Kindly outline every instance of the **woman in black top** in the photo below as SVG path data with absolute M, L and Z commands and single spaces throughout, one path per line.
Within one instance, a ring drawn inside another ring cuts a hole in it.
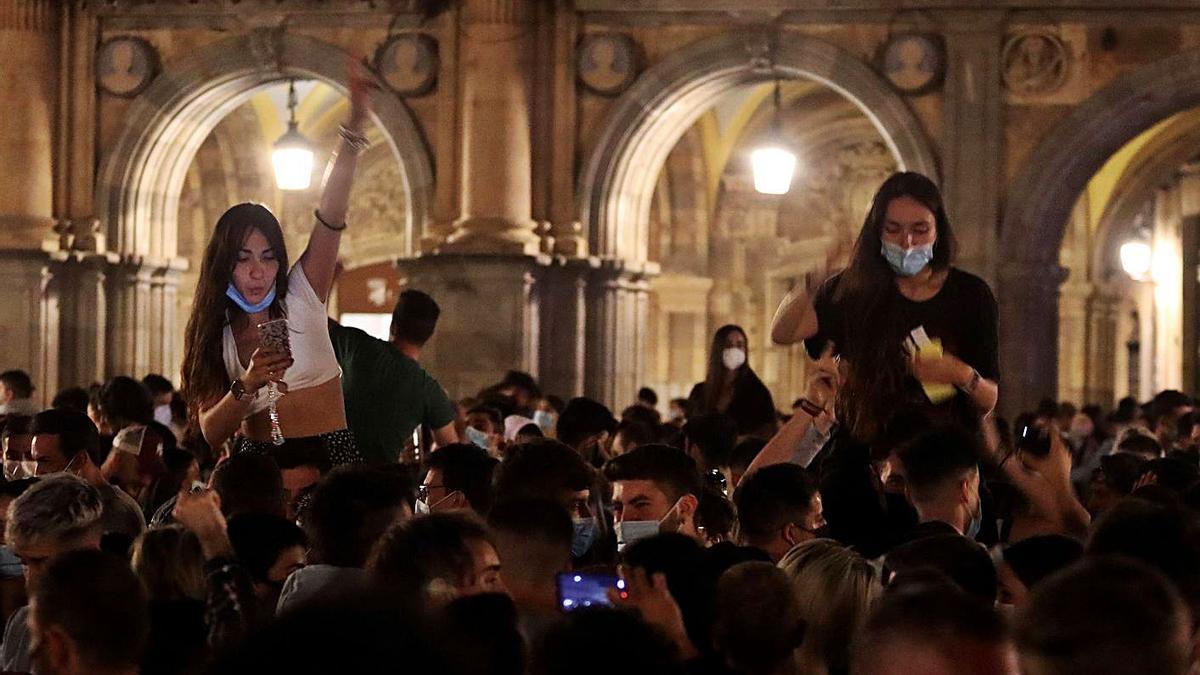
M 837 417 L 856 439 L 870 443 L 879 438 L 890 419 L 900 412 L 920 412 L 934 422 L 951 421 L 976 429 L 980 419 L 994 408 L 998 396 L 997 309 L 994 297 L 984 280 L 952 266 L 955 242 L 937 186 L 925 176 L 912 172 L 894 174 L 879 188 L 856 244 L 849 267 L 810 293 L 789 294 L 779 309 L 772 330 L 772 340 L 781 345 L 803 340 L 813 358 L 830 346 L 845 366 L 845 379 L 839 393 Z M 925 348 L 917 358 L 916 344 L 940 344 L 941 356 Z
M 776 432 L 777 414 L 771 393 L 748 365 L 748 342 L 744 329 L 735 325 L 725 325 L 715 333 L 710 352 L 706 381 L 696 384 L 689 396 L 693 414 L 722 413 L 732 418 L 736 425 L 739 437 L 750 435 L 768 438 Z

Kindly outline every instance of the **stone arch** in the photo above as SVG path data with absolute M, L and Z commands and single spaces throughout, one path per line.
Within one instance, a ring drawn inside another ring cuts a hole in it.
M 96 187 L 97 213 L 106 223 L 110 246 L 126 257 L 169 261 L 176 253 L 175 229 L 180 194 L 188 167 L 202 142 L 219 121 L 261 88 L 290 77 L 321 79 L 343 93 L 349 89 L 344 67 L 351 56 L 339 48 L 315 38 L 269 30 L 259 30 L 218 41 L 168 65 L 164 72 L 132 103 L 115 146 L 102 159 Z M 409 255 L 429 221 L 429 205 L 435 175 L 428 147 L 413 116 L 400 98 L 377 93 L 373 99 L 373 118 L 398 162 L 407 193 L 408 231 L 396 256 Z
M 851 52 L 812 36 L 789 33 L 776 49 L 774 72 L 766 59 L 771 35 L 766 30 L 735 30 L 701 40 L 675 52 L 645 72 L 618 101 L 580 175 L 578 208 L 593 255 L 635 262 L 646 261 L 650 205 L 657 177 L 672 147 L 718 94 L 735 86 L 770 80 L 777 72 L 781 77 L 813 79 L 829 86 L 856 104 L 878 129 L 902 168 L 921 172 L 938 179 L 938 164 L 922 127 L 902 98 L 877 74 Z
M 1176 113 L 1200 105 L 1200 50 L 1193 49 L 1150 63 L 1116 78 L 1113 82 L 1078 106 L 1043 137 L 1008 190 L 1000 237 L 1008 260 L 1000 271 L 1000 359 L 1005 383 L 1002 392 L 1003 412 L 1011 413 L 1034 406 L 1040 398 L 1055 396 L 1057 389 L 1058 293 L 1066 272 L 1057 263 L 1066 226 L 1079 194 L 1108 158 L 1140 133 Z

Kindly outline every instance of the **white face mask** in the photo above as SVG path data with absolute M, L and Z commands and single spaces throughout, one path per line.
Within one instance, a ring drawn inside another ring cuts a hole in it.
M 32 460 L 13 460 L 5 459 L 3 462 L 3 473 L 6 480 L 15 480 L 33 477 L 36 475 L 36 461 Z
M 726 348 L 722 353 L 722 361 L 726 369 L 731 370 L 735 370 L 746 364 L 746 352 L 738 348 Z
M 617 549 L 620 553 L 628 546 L 636 542 L 659 534 L 659 520 L 640 520 L 638 521 L 622 521 L 614 525 L 614 531 L 617 541 Z
M 414 513 L 417 515 L 426 515 L 430 513 L 430 508 L 428 504 L 423 500 L 417 499 L 414 505 Z

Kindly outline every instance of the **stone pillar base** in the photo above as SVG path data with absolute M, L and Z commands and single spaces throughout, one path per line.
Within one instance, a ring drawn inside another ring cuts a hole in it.
M 659 266 L 653 262 L 630 267 L 617 260 L 604 260 L 597 263 L 587 290 L 587 314 L 586 395 L 607 405 L 616 412 L 633 402 L 645 370 L 645 344 L 648 328 L 650 278 L 658 274 Z
M 453 399 L 474 395 L 483 388 L 499 381 L 507 370 L 516 369 L 538 375 L 539 309 L 535 287 L 549 259 L 543 256 L 470 255 L 453 253 L 443 253 L 396 261 L 405 288 L 420 290 L 432 296 L 442 309 L 436 331 L 422 354 L 422 364 L 442 385 Z

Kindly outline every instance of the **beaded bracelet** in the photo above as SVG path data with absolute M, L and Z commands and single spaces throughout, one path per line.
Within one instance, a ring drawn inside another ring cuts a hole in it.
M 364 134 L 350 129 L 344 125 L 339 125 L 339 135 L 356 153 L 360 154 L 370 147 L 370 141 Z

